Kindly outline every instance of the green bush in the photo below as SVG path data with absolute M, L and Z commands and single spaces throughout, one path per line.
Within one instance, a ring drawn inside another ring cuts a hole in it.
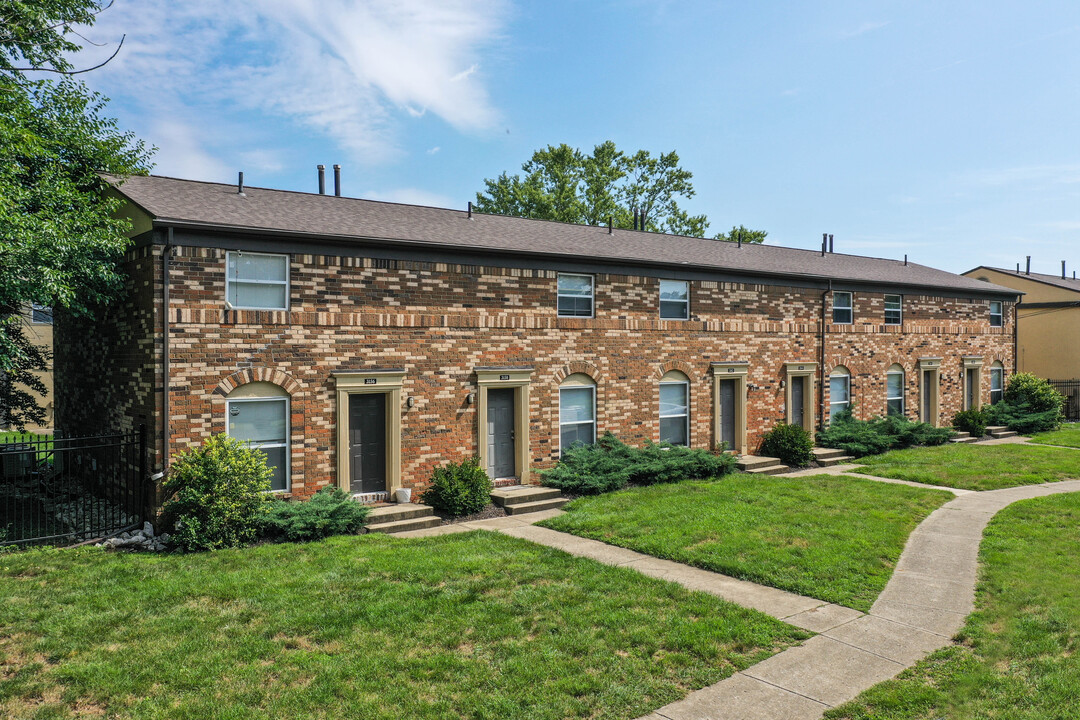
M 1064 419 L 1063 411 L 1065 398 L 1059 393 L 1045 380 L 1030 373 L 1017 373 L 1010 378 L 1006 387 L 1001 401 L 987 408 L 987 419 L 990 424 L 1006 426 L 1010 429 L 1022 434 L 1028 434 L 1056 429 Z
M 308 500 L 303 502 L 280 500 L 273 502 L 265 520 L 265 532 L 268 536 L 293 541 L 311 541 L 334 535 L 351 534 L 361 530 L 371 508 L 355 501 L 348 493 L 337 487 L 324 487 Z
M 979 438 L 985 435 L 987 424 L 988 426 L 986 409 L 971 409 L 958 412 L 954 415 L 952 423 L 954 428 L 959 431 L 969 433 L 972 437 Z
M 478 458 L 474 457 L 459 463 L 452 463 L 436 468 L 433 472 L 429 486 L 421 497 L 422 502 L 433 507 L 438 511 L 454 517 L 476 513 L 482 510 L 489 504 L 492 482 L 483 468 L 480 467 Z
M 647 443 L 642 449 L 628 446 L 609 431 L 594 444 L 577 446 L 569 450 L 554 468 L 541 472 L 543 484 L 576 495 L 593 495 L 620 489 L 630 484 L 643 485 L 674 482 L 686 479 L 700 479 L 717 477 L 732 471 L 736 461 L 728 454 L 716 455 L 705 450 L 662 444 Z
M 813 459 L 813 450 L 814 444 L 810 434 L 802 426 L 780 422 L 771 429 L 764 437 L 759 448 L 759 455 L 777 458 L 786 465 L 794 467 L 802 467 L 808 465 Z
M 927 423 L 913 422 L 902 416 L 893 415 L 865 420 L 856 420 L 848 409 L 835 416 L 829 427 L 818 433 L 817 440 L 819 445 L 843 450 L 846 454 L 858 457 L 882 453 L 892 449 L 900 449 L 918 445 L 942 445 L 954 434 L 949 428 L 935 428 Z
M 268 493 L 272 472 L 266 463 L 266 454 L 256 449 L 252 449 L 235 439 L 222 434 L 210 437 L 198 447 L 182 452 L 174 458 L 163 486 L 169 498 L 162 507 L 173 529 L 171 541 L 185 551 L 212 550 L 243 545 L 258 539 L 272 499 Z

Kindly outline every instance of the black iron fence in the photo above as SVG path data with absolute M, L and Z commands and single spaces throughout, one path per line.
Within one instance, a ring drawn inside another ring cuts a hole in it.
M 1060 393 L 1064 396 L 1066 400 L 1064 409 L 1067 420 L 1071 422 L 1080 421 L 1080 379 L 1073 379 L 1071 380 L 1050 380 L 1049 383 Z
M 5 437 L 0 443 L 0 544 L 70 544 L 110 534 L 141 523 L 144 517 L 147 494 L 146 440 L 145 427 L 128 433 L 85 437 L 71 437 L 25 434 Z

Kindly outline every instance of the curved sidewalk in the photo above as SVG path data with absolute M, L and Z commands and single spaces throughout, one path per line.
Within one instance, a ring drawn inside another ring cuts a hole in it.
M 501 528 L 501 532 L 678 583 L 690 589 L 709 592 L 746 607 L 757 609 L 790 623 L 820 633 L 799 646 L 793 647 L 711 686 L 692 692 L 684 699 L 661 708 L 638 720 L 809 720 L 819 718 L 828 708 L 847 702 L 869 687 L 893 677 L 935 650 L 948 645 L 973 608 L 979 546 L 985 526 L 996 513 L 1015 501 L 1080 490 L 1080 479 L 982 492 L 953 491 L 959 496 L 932 512 L 911 534 L 891 578 L 868 614 L 649 556 L 599 542 L 529 525 Z

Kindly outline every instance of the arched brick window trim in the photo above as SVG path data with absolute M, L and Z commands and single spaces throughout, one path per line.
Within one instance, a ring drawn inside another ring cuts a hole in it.
M 300 382 L 287 373 L 278 369 L 267 367 L 255 367 L 243 369 L 233 373 L 220 381 L 214 393 L 223 397 L 227 396 L 236 388 L 252 382 L 268 382 L 282 387 L 295 401 L 298 394 L 302 393 L 303 387 Z
M 687 377 L 691 383 L 696 382 L 693 366 L 686 362 L 678 359 L 672 359 L 659 364 L 653 378 L 658 381 L 667 373 L 673 370 L 679 371 Z
M 592 363 L 585 361 L 574 361 L 555 371 L 554 376 L 555 385 L 561 384 L 568 377 L 574 374 L 581 373 L 588 376 L 599 386 L 603 377 L 603 373 Z

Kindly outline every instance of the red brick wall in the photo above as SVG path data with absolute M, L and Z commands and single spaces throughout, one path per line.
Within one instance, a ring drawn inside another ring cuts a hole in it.
M 370 367 L 406 367 L 402 397 L 415 397 L 415 407 L 402 409 L 402 478 L 406 487 L 424 485 L 434 465 L 476 452 L 476 407 L 465 400 L 475 389 L 476 366 L 533 366 L 530 417 L 531 458 L 535 467 L 549 465 L 558 455 L 558 382 L 571 372 L 586 368 L 597 381 L 598 432 L 611 431 L 631 441 L 658 440 L 658 380 L 665 370 L 676 366 L 690 377 L 692 445 L 706 448 L 713 440 L 710 362 L 749 361 L 748 429 L 750 449 L 783 414 L 783 362 L 818 360 L 821 289 L 692 281 L 690 321 L 659 321 L 657 278 L 619 275 L 596 275 L 596 319 L 568 319 L 556 317 L 556 272 L 306 255 L 292 256 L 290 312 L 225 311 L 224 250 L 181 247 L 171 269 L 171 440 L 173 452 L 225 427 L 225 393 L 238 383 L 263 378 L 288 387 L 292 398 L 292 482 L 295 495 L 306 495 L 335 480 L 335 404 L 332 371 Z M 861 417 L 885 411 L 885 371 L 895 362 L 907 370 L 907 406 L 912 417 L 918 410 L 917 358 L 942 356 L 941 412 L 944 423 L 961 407 L 962 355 L 981 355 L 987 368 L 995 359 L 1012 369 L 1012 307 L 1006 302 L 1006 327 L 989 328 L 988 301 L 904 295 L 904 327 L 884 327 L 882 294 L 855 292 L 853 326 L 827 326 L 825 378 L 834 365 L 843 364 L 851 371 L 853 396 Z M 114 398 L 133 392 L 131 381 L 119 381 Z M 989 401 L 988 373 L 982 382 L 983 402 Z

